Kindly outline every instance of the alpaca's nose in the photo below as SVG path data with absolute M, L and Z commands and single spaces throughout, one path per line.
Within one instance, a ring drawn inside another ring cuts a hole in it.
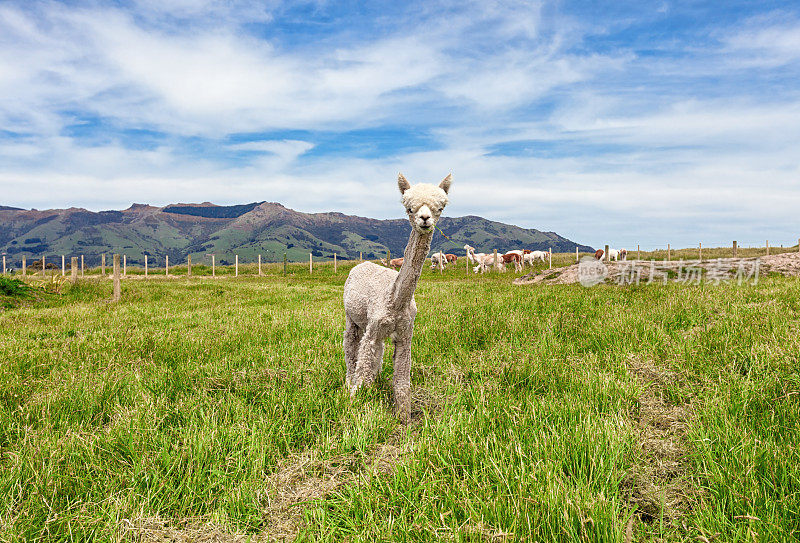
M 429 222 L 431 218 L 431 215 L 427 213 L 422 213 L 424 214 L 420 214 L 420 219 L 425 223 Z

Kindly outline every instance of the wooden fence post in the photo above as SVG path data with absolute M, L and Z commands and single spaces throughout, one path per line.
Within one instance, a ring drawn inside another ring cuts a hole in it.
M 607 262 L 610 261 L 609 250 L 609 246 L 607 243 L 605 246 L 605 259 Z
M 4 254 L 2 257 L 2 274 L 5 275 L 6 273 L 6 257 Z
M 215 255 L 212 254 L 211 256 L 212 266 L 212 277 L 215 277 Z
M 309 253 L 309 266 L 310 274 L 314 273 L 313 272 L 313 254 L 311 253 Z
M 66 272 L 65 263 L 65 255 L 62 255 L 62 277 L 66 275 L 65 270 Z
M 287 274 L 287 254 L 285 251 L 284 255 L 283 264 L 283 271 L 285 277 Z
M 119 302 L 121 298 L 120 268 L 120 254 L 114 254 L 113 257 L 113 298 L 112 298 L 114 302 Z
M 258 257 L 258 275 L 261 276 L 262 274 L 262 265 L 261 254 L 259 254 Z
M 552 269 L 552 249 L 550 246 L 549 251 L 549 268 Z
M 640 260 L 640 246 L 641 245 L 637 244 L 637 260 Z
M 81 255 L 81 276 L 83 277 L 85 274 L 84 259 L 84 255 Z
M 126 277 L 127 273 L 127 255 L 123 255 L 123 276 Z
M 187 255 L 187 277 L 191 277 L 192 276 L 192 272 L 191 267 L 192 267 L 191 254 Z
M 144 257 L 144 266 L 145 278 L 149 277 L 148 276 L 148 255 L 145 254 Z
M 22 275 L 25 276 L 26 276 L 27 272 L 26 257 L 24 255 L 22 258 Z
M 165 260 L 165 275 L 168 276 L 169 276 L 169 259 L 168 255 L 166 255 Z
M 71 257 L 71 281 L 73 284 L 77 282 L 78 272 L 78 258 L 76 257 Z
M 238 273 L 239 267 L 239 262 L 238 255 L 239 254 L 235 255 L 235 277 L 238 277 L 239 271 Z
M 363 254 L 361 251 L 359 254 L 359 262 L 362 262 L 363 260 Z
M 700 242 L 699 245 L 699 261 L 702 262 L 702 242 Z
M 337 273 L 337 255 L 338 254 L 334 253 L 334 273 Z
M 106 257 L 105 253 L 102 254 L 101 263 L 101 275 L 105 276 L 106 264 Z
M 46 277 L 46 258 L 43 254 L 42 259 L 43 277 Z
M 734 240 L 733 243 L 732 247 L 733 249 L 733 258 L 737 258 L 738 250 L 737 241 Z
M 770 255 L 770 251 L 769 240 L 766 240 L 766 255 L 768 256 Z
M 670 261 L 671 259 L 671 247 L 669 243 L 668 242 L 667 255 L 667 261 Z
M 579 249 L 577 245 L 575 250 L 576 258 L 576 262 L 579 262 Z

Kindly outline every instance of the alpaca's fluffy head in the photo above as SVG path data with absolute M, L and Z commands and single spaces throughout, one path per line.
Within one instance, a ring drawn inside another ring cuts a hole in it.
M 447 176 L 438 186 L 423 183 L 412 186 L 403 175 L 399 173 L 398 180 L 398 186 L 402 195 L 402 202 L 405 208 L 412 226 L 415 230 L 421 233 L 432 233 L 436 223 L 448 201 L 447 195 L 451 182 L 451 175 Z

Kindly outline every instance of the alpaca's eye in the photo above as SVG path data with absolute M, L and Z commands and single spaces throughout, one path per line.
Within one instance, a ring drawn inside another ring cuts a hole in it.
M 411 214 L 412 213 L 412 209 L 409 207 L 407 208 L 406 209 L 408 214 Z

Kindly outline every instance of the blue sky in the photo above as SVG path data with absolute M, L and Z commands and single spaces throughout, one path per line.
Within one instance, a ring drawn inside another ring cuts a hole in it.
M 452 171 L 455 180 L 447 215 L 471 214 L 559 233 L 586 244 L 649 247 L 729 244 L 795 243 L 800 233 L 800 9 L 796 2 L 387 2 L 243 2 L 232 0 L 154 0 L 41 2 L 33 0 L 0 0 L 0 205 L 43 208 L 77 206 L 95 210 L 127 207 L 132 203 L 213 202 L 225 205 L 269 199 L 302 211 L 337 211 L 381 218 L 401 216 L 394 180 L 400 170 L 412 181 L 437 181 Z

